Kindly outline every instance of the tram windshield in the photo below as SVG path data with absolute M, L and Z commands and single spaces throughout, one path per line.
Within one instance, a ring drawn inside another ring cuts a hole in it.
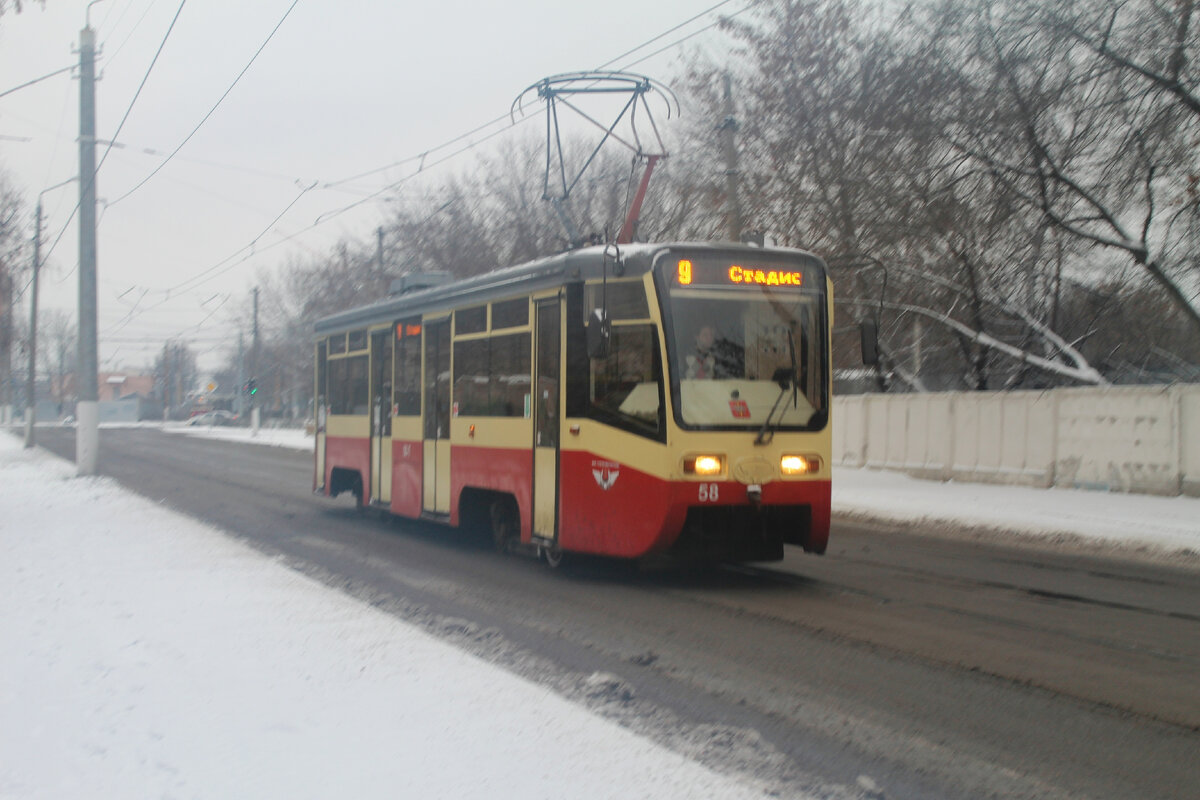
M 672 389 L 679 424 L 687 428 L 817 430 L 826 425 L 828 400 L 824 292 L 801 292 L 792 287 L 758 286 L 679 286 L 677 280 L 669 289 L 670 364 Z

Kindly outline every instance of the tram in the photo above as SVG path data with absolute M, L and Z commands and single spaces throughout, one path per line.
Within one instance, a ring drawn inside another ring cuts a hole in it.
M 404 291 L 411 275 L 385 301 L 331 315 L 315 323 L 316 432 L 313 491 L 330 496 L 351 492 L 359 503 L 405 517 L 488 528 L 500 549 L 541 553 L 554 566 L 571 553 L 638 559 L 662 552 L 725 562 L 781 560 L 785 542 L 820 555 L 827 547 L 830 518 L 830 420 L 832 288 L 823 261 L 805 251 L 726 244 L 658 243 L 588 247 L 459 281 Z

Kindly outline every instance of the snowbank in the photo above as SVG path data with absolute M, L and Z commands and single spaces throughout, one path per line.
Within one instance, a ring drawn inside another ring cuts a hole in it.
M 980 536 L 996 539 L 1017 538 L 1062 546 L 1164 557 L 1176 560 L 1200 560 L 1200 499 L 1059 489 L 1039 489 L 971 483 L 941 482 L 916 479 L 901 473 L 860 469 L 835 468 L 833 483 L 833 511 L 835 516 L 894 524 L 935 535 Z

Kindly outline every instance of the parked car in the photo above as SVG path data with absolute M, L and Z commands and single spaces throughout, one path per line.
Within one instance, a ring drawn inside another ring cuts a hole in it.
M 225 426 L 234 425 L 237 420 L 237 416 L 231 412 L 223 410 L 217 410 L 208 412 L 195 416 L 188 420 L 187 424 L 194 426 Z

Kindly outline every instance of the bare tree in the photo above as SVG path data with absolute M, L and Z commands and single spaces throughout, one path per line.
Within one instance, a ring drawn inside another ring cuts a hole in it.
M 60 415 L 73 404 L 73 398 L 67 394 L 69 376 L 73 374 L 77 342 L 77 329 L 69 313 L 60 310 L 48 309 L 39 313 L 39 352 L 42 363 L 41 367 L 48 380 L 51 398 L 56 404 Z
M 1098 249 L 1116 252 L 1148 276 L 1200 333 L 1200 264 L 1193 256 L 1200 231 L 1200 167 L 1194 153 L 1200 122 L 1191 66 L 1196 40 L 1190 0 L 1169 5 L 1146 0 L 1034 3 L 1027 0 L 979 0 L 972 9 L 978 13 L 970 34 L 975 58 L 985 67 L 972 76 L 994 112 L 989 128 L 961 129 L 957 144 L 993 172 L 995 179 L 1064 233 Z
M 153 371 L 156 382 L 161 389 L 165 407 L 172 416 L 183 416 L 189 394 L 197 390 L 198 370 L 194 352 L 185 341 L 172 340 L 165 343 L 163 350 L 154 360 Z
M 1052 327 L 1055 293 L 1046 291 L 1058 266 L 1055 238 L 1044 221 L 1026 211 L 1012 191 L 997 191 L 990 174 L 948 141 L 947 133 L 963 123 L 957 109 L 971 101 L 959 52 L 948 53 L 939 46 L 946 23 L 929 7 L 911 7 L 890 15 L 842 0 L 779 0 L 762 6 L 757 19 L 727 26 L 740 44 L 743 162 L 746 216 L 778 240 L 817 251 L 830 263 L 841 306 L 853 320 L 872 318 L 880 322 L 884 360 L 880 389 L 893 377 L 919 391 L 928 385 L 921 370 L 942 375 L 936 381 L 980 389 L 1027 382 L 1031 366 L 1069 380 L 1104 381 Z M 694 65 L 688 82 L 693 99 L 713 117 L 719 106 L 716 75 L 725 65 Z M 717 162 L 715 134 L 697 142 Z M 710 195 L 724 203 L 715 169 L 711 171 Z
M 0 18 L 11 9 L 14 13 L 20 13 L 25 9 L 21 0 L 0 0 Z M 44 0 L 38 0 L 38 5 L 44 6 Z
M 10 407 L 13 401 L 14 369 L 12 348 L 16 331 L 17 303 L 19 295 L 23 294 L 23 281 L 28 266 L 26 232 L 26 220 L 24 216 L 24 203 L 4 175 L 0 172 L 0 409 Z

